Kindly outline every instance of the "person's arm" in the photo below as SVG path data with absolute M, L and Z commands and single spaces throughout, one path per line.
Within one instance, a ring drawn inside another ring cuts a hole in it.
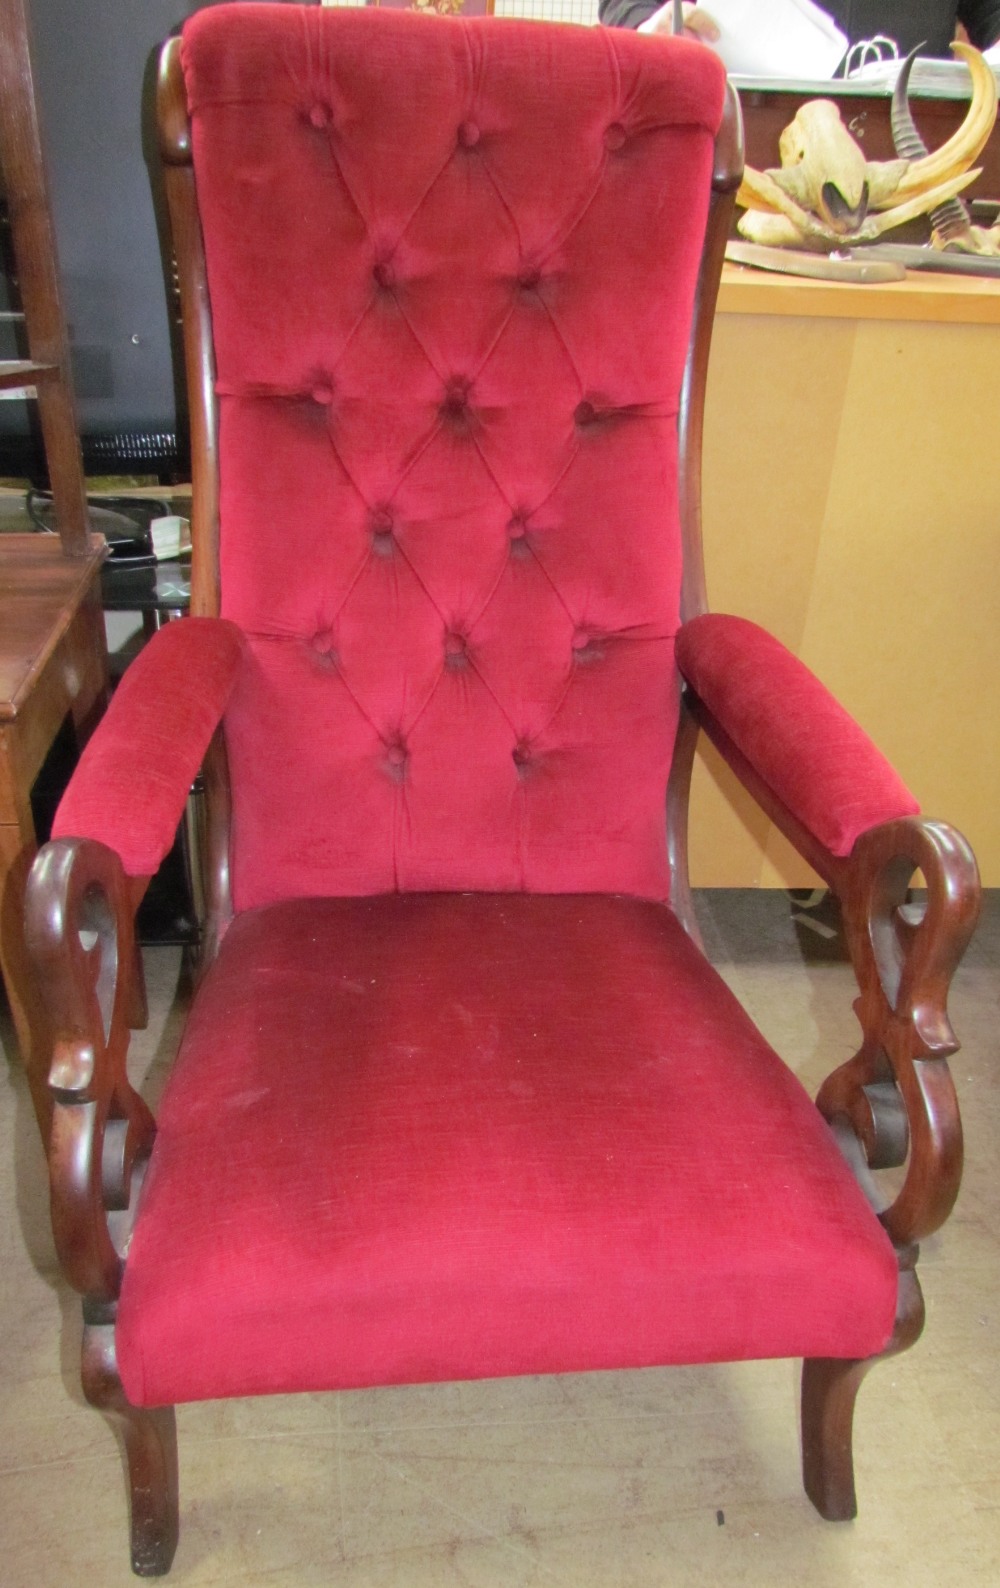
M 645 32 L 671 32 L 673 21 L 673 0 L 658 5 L 655 0 L 599 0 L 599 19 L 604 25 L 631 28 Z M 686 3 L 683 6 L 685 33 L 711 44 L 718 38 L 718 29 L 712 17 L 699 6 Z
M 599 19 L 603 25 L 636 29 L 660 8 L 655 0 L 599 0 Z
M 970 40 L 977 48 L 984 49 L 1000 41 L 1000 0 L 960 0 L 958 7 L 958 20 L 963 23 L 968 32 Z

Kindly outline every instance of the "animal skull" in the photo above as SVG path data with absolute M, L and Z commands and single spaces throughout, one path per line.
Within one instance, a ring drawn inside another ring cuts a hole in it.
M 940 207 L 974 181 L 981 171 L 970 169 L 988 140 L 997 115 L 997 85 L 993 72 L 977 50 L 960 42 L 951 46 L 968 64 L 972 78 L 972 99 L 963 125 L 936 152 L 878 162 L 869 161 L 843 124 L 838 107 L 828 99 L 804 103 L 779 140 L 780 167 L 759 172 L 747 166 L 737 200 L 746 210 L 737 229 L 751 241 L 768 245 L 828 250 L 873 241 L 886 231 Z M 903 80 L 904 97 L 909 74 Z

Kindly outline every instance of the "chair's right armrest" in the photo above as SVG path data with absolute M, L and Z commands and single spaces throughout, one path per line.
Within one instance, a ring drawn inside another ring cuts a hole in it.
M 216 618 L 183 618 L 162 628 L 129 666 L 106 712 L 84 750 L 56 814 L 52 831 L 53 838 L 95 839 L 117 854 L 128 877 L 149 878 L 171 848 L 190 788 L 224 712 L 239 672 L 244 648 L 241 630 L 229 621 Z
M 947 824 L 922 817 L 916 801 L 878 749 L 810 670 L 766 632 L 743 618 L 705 613 L 682 625 L 676 649 L 692 715 L 763 809 L 838 895 L 861 995 L 854 1006 L 864 1036 L 859 1052 L 827 1078 L 816 1099 L 866 1189 L 872 1185 L 867 1169 L 906 1167 L 902 1185 L 891 1204 L 875 1196 L 880 1218 L 906 1267 L 914 1264 L 918 1242 L 941 1226 L 955 1201 L 962 1173 L 961 1119 L 947 1060 L 959 1048 L 946 1011 L 949 984 L 976 922 L 980 889 L 975 859 L 965 839 Z M 927 901 L 912 904 L 908 890 L 921 873 Z

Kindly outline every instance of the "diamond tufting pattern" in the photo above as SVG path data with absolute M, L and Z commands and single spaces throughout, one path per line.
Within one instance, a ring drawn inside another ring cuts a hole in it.
M 221 429 L 222 611 L 246 632 L 249 653 L 226 718 L 234 791 L 234 900 L 239 910 L 289 896 L 445 889 L 620 892 L 666 898 L 664 797 L 676 720 L 675 637 L 680 573 L 676 500 L 676 415 L 724 76 L 712 55 L 697 46 L 596 29 L 299 8 L 294 30 L 283 8 L 249 5 L 200 11 L 184 29 L 184 54 L 215 336 Z M 243 11 L 236 49 L 222 46 L 222 12 Z

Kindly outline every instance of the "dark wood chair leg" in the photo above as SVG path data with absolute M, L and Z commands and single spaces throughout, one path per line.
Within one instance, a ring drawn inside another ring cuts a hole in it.
M 801 1402 L 803 1480 L 807 1495 L 823 1518 L 832 1521 L 851 1520 L 857 1515 L 852 1440 L 855 1399 L 865 1374 L 877 1358 L 859 1360 L 809 1359 L 803 1362 Z
M 169 1572 L 177 1545 L 179 1525 L 178 1466 L 174 1407 L 140 1409 L 129 1403 L 119 1377 L 115 1353 L 113 1322 L 86 1323 L 83 1341 L 83 1389 L 88 1402 L 101 1411 L 119 1438 L 124 1457 L 130 1506 L 131 1558 L 133 1572 L 141 1576 L 159 1576 Z
M 852 1520 L 857 1514 L 853 1464 L 853 1421 L 856 1396 L 866 1374 L 876 1363 L 908 1348 L 919 1337 L 924 1321 L 923 1297 L 914 1271 L 910 1268 L 901 1270 L 895 1329 L 888 1345 L 882 1354 L 864 1359 L 805 1359 L 802 1372 L 801 1410 L 803 1480 L 806 1493 L 822 1517 L 830 1521 Z

